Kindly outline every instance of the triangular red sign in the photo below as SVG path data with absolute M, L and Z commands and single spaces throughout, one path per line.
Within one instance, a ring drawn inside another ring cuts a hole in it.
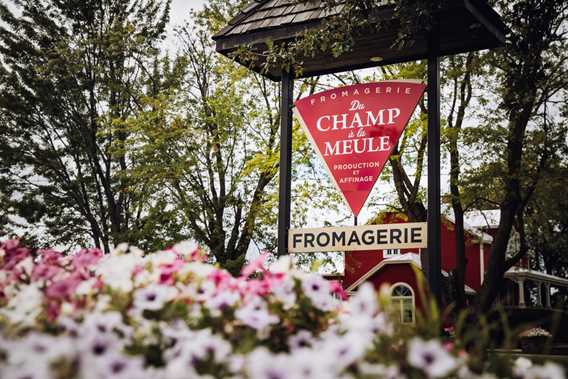
M 401 80 L 352 85 L 326 91 L 300 99 L 295 104 L 295 113 L 315 148 L 324 160 L 334 182 L 355 215 L 359 214 L 392 151 L 410 119 L 426 87 L 422 82 Z

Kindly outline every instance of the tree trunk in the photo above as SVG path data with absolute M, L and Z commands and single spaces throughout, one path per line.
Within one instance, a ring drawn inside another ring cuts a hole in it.
M 507 248 L 517 213 L 522 205 L 520 177 L 523 151 L 523 143 L 528 122 L 532 113 L 536 96 L 536 88 L 532 88 L 532 92 L 526 94 L 524 105 L 520 112 L 511 112 L 511 118 L 509 124 L 507 168 L 508 166 L 508 174 L 505 180 L 505 196 L 500 207 L 501 216 L 498 230 L 491 247 L 491 252 L 485 279 L 476 304 L 478 311 L 484 313 L 490 309 L 498 295 L 503 282 L 503 276 L 506 270 L 506 260 Z
M 458 144 L 460 134 L 465 116 L 465 112 L 471 101 L 472 95 L 472 89 L 471 82 L 475 53 L 469 53 L 466 59 L 465 66 L 465 72 L 458 92 L 458 77 L 454 78 L 454 99 L 448 120 L 448 125 L 451 132 L 449 136 L 450 170 L 450 185 L 451 203 L 453 210 L 455 222 L 455 233 L 456 239 L 455 243 L 456 265 L 454 276 L 455 306 L 459 310 L 465 308 L 466 303 L 465 286 L 465 280 L 467 261 L 465 246 L 464 210 L 459 187 L 460 173 L 460 154 Z M 454 110 L 459 96 L 459 105 L 456 113 Z M 454 121 L 454 112 L 456 116 Z

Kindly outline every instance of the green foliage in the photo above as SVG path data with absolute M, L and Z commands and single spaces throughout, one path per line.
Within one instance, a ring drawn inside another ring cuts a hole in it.
M 279 127 L 277 87 L 260 76 L 250 74 L 246 69 L 214 53 L 211 38 L 211 31 L 235 12 L 234 4 L 212 2 L 201 12 L 192 14 L 194 20 L 175 30 L 180 48 L 177 66 L 168 67 L 168 61 L 156 67 L 151 84 L 158 84 L 158 91 L 141 102 L 142 111 L 116 126 L 132 136 L 123 147 L 133 155 L 133 164 L 127 174 L 130 186 L 147 203 L 162 203 L 166 214 L 164 218 L 178 226 L 180 235 L 194 238 L 208 247 L 215 260 L 234 273 L 239 273 L 252 240 L 263 248 L 272 249 L 275 244 L 274 235 L 276 195 L 273 180 L 278 173 L 279 157 Z M 168 238 L 176 238 L 175 233 Z
M 66 246 L 92 241 L 108 251 L 112 243 L 129 240 L 128 230 L 140 226 L 145 213 L 144 205 L 133 204 L 133 198 L 121 177 L 130 165 L 130 156 L 124 149 L 114 148 L 128 141 L 129 135 L 110 128 L 135 114 L 139 103 L 145 95 L 144 81 L 148 79 L 146 68 L 158 55 L 158 43 L 162 40 L 169 13 L 169 3 L 153 0 L 129 2 L 115 0 L 66 2 L 43 0 L 31 2 L 13 2 L 13 8 L 0 4 L 0 17 L 3 23 L 0 35 L 2 62 L 0 69 L 0 113 L 2 118 L 0 151 L 3 203 L 30 223 L 43 224 L 44 241 Z M 16 196 L 26 201 L 9 204 Z
M 267 42 L 267 51 L 260 55 L 249 47 L 244 46 L 233 54 L 239 57 L 241 61 L 251 65 L 260 60 L 265 70 L 275 67 L 301 74 L 303 60 L 321 54 L 327 54 L 335 58 L 349 53 L 353 50 L 357 36 L 381 32 L 391 32 L 395 25 L 395 20 L 382 20 L 375 22 L 378 17 L 376 10 L 385 4 L 385 0 L 323 0 L 320 5 L 322 9 L 322 14 L 326 15 L 318 27 L 311 28 L 292 41 L 279 43 Z M 449 0 L 397 0 L 392 1 L 398 34 L 394 41 L 392 48 L 402 48 L 407 47 L 415 42 L 413 37 L 421 33 L 426 33 L 431 27 L 435 12 Z M 297 0 L 299 4 L 310 0 Z

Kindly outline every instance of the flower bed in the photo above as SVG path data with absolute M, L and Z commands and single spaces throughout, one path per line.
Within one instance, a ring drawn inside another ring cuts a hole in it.
M 475 374 L 468 368 L 469 356 L 454 345 L 410 335 L 408 327 L 404 328 L 390 320 L 372 286 L 362 286 L 358 293 L 347 301 L 340 284 L 327 281 L 317 275 L 294 271 L 285 257 L 265 270 L 262 258 L 245 268 L 240 277 L 234 277 L 225 271 L 205 262 L 207 257 L 192 243 L 182 243 L 168 250 L 146 255 L 134 247 L 122 245 L 106 257 L 99 250 L 87 249 L 67 256 L 52 250 L 31 251 L 13 240 L 0 244 L 0 377 L 5 379 L 60 378 L 185 378 L 259 378 L 274 379 L 297 378 L 421 378 L 426 377 L 493 378 L 488 372 Z M 500 368 L 499 377 L 534 378 L 563 378 L 562 368 L 550 363 L 540 367 L 522 359 L 507 369 Z

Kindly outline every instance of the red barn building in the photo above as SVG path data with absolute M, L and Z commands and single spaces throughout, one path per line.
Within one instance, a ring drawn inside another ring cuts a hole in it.
M 346 253 L 344 274 L 341 280 L 348 293 L 353 293 L 363 282 L 371 282 L 377 289 L 384 285 L 390 286 L 393 302 L 400 307 L 401 321 L 407 323 L 414 323 L 416 310 L 424 306 L 419 282 L 423 281 L 421 249 L 407 249 L 405 250 L 393 250 L 354 252 Z M 499 301 L 508 306 L 529 307 L 551 307 L 555 305 L 551 299 L 557 296 L 556 306 L 564 306 L 568 289 L 568 280 L 528 269 L 528 261 L 526 259 L 505 274 L 506 282 Z M 465 219 L 466 239 L 466 294 L 474 295 L 481 287 L 488 262 L 491 246 L 499 221 L 499 211 L 486 211 L 468 214 Z M 441 227 L 442 247 L 442 276 L 448 279 L 456 267 L 454 222 L 452 215 L 447 211 Z M 408 221 L 404 215 L 393 213 L 382 214 L 381 223 L 403 223 Z M 516 238 L 512 237 L 510 245 L 511 249 L 515 249 Z

